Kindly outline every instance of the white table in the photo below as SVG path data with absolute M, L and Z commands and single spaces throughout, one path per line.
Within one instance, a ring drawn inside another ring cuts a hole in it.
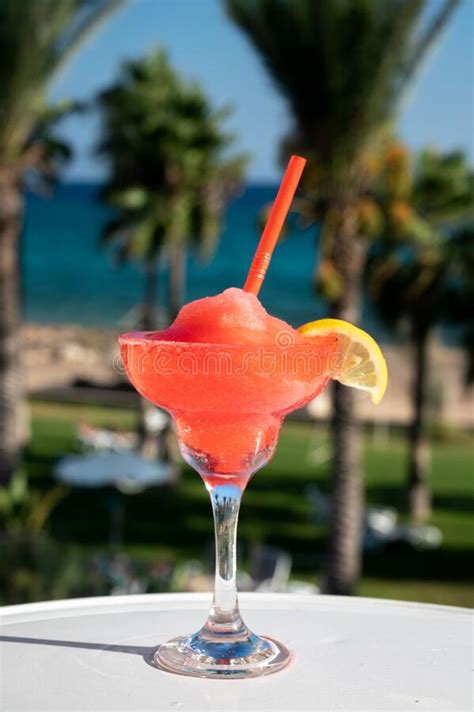
M 471 613 L 466 609 L 366 599 L 274 594 L 242 594 L 241 605 L 246 622 L 257 632 L 269 634 L 282 640 L 294 653 L 294 660 L 286 670 L 268 677 L 246 680 L 203 680 L 176 676 L 155 669 L 149 661 L 153 646 L 178 634 L 194 631 L 204 620 L 211 597 L 200 594 L 169 594 L 85 599 L 6 607 L 0 610 L 0 711 L 69 712 L 182 710 L 216 712 L 231 710 L 250 711 L 369 710 L 470 710 Z

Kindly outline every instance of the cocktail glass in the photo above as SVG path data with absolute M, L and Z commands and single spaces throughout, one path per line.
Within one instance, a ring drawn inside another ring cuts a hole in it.
M 302 406 L 319 393 L 329 380 L 337 342 L 330 336 L 305 339 L 291 329 L 280 332 L 271 344 L 223 344 L 176 342 L 164 340 L 159 333 L 133 332 L 120 337 L 122 360 L 131 382 L 142 395 L 172 414 L 182 457 L 199 473 L 210 495 L 215 525 L 216 560 L 214 597 L 208 619 L 199 632 L 163 643 L 157 648 L 154 658 L 159 667 L 171 672 L 202 677 L 253 677 L 275 672 L 287 665 L 292 655 L 281 642 L 252 633 L 243 622 L 239 609 L 236 584 L 236 535 L 238 515 L 242 494 L 252 475 L 269 461 L 275 449 L 281 425 L 285 415 Z

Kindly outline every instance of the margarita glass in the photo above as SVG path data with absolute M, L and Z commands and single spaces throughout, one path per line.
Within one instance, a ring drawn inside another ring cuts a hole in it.
M 290 653 L 282 643 L 254 634 L 244 624 L 238 606 L 236 583 L 236 532 L 241 496 L 252 475 L 269 461 L 275 449 L 284 417 L 316 397 L 331 378 L 369 392 L 375 404 L 382 398 L 387 379 L 386 366 L 380 349 L 370 336 L 348 323 L 330 319 L 309 323 L 296 330 L 284 322 L 267 314 L 257 297 L 280 231 L 289 208 L 305 163 L 303 158 L 292 156 L 250 268 L 244 289 L 229 289 L 219 295 L 192 302 L 183 307 L 172 325 L 163 332 L 133 332 L 120 337 L 122 359 L 130 381 L 143 396 L 169 412 L 173 419 L 181 452 L 184 458 L 201 476 L 210 494 L 215 524 L 216 562 L 214 599 L 207 622 L 197 633 L 174 639 L 159 646 L 154 655 L 156 665 L 171 672 L 202 677 L 253 677 L 275 672 L 290 661 Z
M 337 338 L 333 335 L 307 337 L 266 313 L 256 296 L 239 289 L 228 289 L 223 294 L 190 303 L 184 307 L 173 326 L 162 332 L 133 332 L 120 337 L 122 359 L 131 382 L 142 395 L 170 413 L 175 424 L 180 449 L 184 458 L 201 476 L 210 494 L 214 517 L 216 541 L 216 563 L 214 600 L 208 620 L 198 633 L 162 644 L 154 656 L 161 667 L 178 673 L 205 676 L 254 676 L 276 671 L 289 662 L 289 652 L 281 643 L 255 635 L 243 623 L 238 606 L 236 584 L 236 529 L 241 496 L 251 476 L 268 462 L 275 449 L 282 421 L 286 415 L 318 395 L 330 378 L 337 353 Z

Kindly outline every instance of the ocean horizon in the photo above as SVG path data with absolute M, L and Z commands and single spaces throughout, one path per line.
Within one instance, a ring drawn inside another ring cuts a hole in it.
M 98 198 L 100 183 L 60 183 L 50 197 L 27 194 L 21 261 L 23 280 L 23 318 L 29 322 L 119 328 L 136 304 L 142 302 L 143 282 L 142 271 L 139 264 L 116 265 L 112 250 L 100 244 L 101 231 L 111 212 Z M 229 203 L 215 252 L 207 262 L 201 261 L 195 250 L 191 249 L 188 256 L 186 301 L 212 295 L 232 286 L 242 286 L 259 237 L 259 214 L 262 208 L 274 199 L 278 185 L 249 185 Z M 302 228 L 296 215 L 289 217 L 287 232 L 275 251 L 260 297 L 263 304 L 268 311 L 295 326 L 328 315 L 327 305 L 313 293 L 312 278 L 317 260 L 318 224 Z M 363 326 L 381 335 L 381 327 L 369 309 L 364 308 Z M 165 288 L 165 271 L 162 267 L 160 284 L 162 293 Z

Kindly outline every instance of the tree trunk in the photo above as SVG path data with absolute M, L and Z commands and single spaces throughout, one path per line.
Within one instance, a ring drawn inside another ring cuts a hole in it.
M 185 243 L 181 238 L 176 238 L 171 240 L 169 247 L 168 307 L 168 310 L 170 322 L 174 321 L 184 301 L 185 294 L 186 272 L 186 256 Z
M 410 449 L 407 489 L 407 504 L 410 517 L 417 521 L 423 521 L 429 518 L 431 514 L 431 494 L 428 485 L 428 474 L 430 463 L 430 448 L 426 433 L 427 417 L 427 387 L 428 365 L 428 331 L 422 328 L 415 329 L 414 338 L 414 379 L 412 391 L 413 397 L 413 419 L 411 424 L 409 445 Z
M 158 285 L 158 260 L 151 260 L 145 263 L 144 272 L 144 283 L 143 304 L 140 328 L 145 331 L 149 331 L 156 328 L 156 319 L 155 317 L 157 305 Z M 156 434 L 149 426 L 150 416 L 154 411 L 155 407 L 151 402 L 140 396 L 138 432 L 139 448 L 140 452 L 145 456 L 151 459 L 156 459 L 159 455 L 159 449 L 158 438 Z
M 19 239 L 22 225 L 23 211 L 23 200 L 20 181 L 17 176 L 7 169 L 0 167 L 0 482 L 8 481 L 18 464 L 24 433 L 24 406 L 20 375 L 20 305 Z
M 145 263 L 144 272 L 144 285 L 143 306 L 141 318 L 141 329 L 146 331 L 156 329 L 156 316 L 158 285 L 158 260 L 151 260 Z
M 361 447 L 361 429 L 354 412 L 356 391 L 334 382 L 333 391 L 332 445 L 331 502 L 327 569 L 323 585 L 324 593 L 340 595 L 350 595 L 354 593 L 361 569 L 361 547 L 363 504 L 363 490 L 360 459 Z M 366 255 L 366 244 L 357 237 L 357 216 L 349 209 L 342 213 L 340 224 L 333 238 L 332 259 L 344 285 L 342 293 L 332 307 L 332 317 L 356 323 L 360 320 L 361 305 L 360 286 Z

